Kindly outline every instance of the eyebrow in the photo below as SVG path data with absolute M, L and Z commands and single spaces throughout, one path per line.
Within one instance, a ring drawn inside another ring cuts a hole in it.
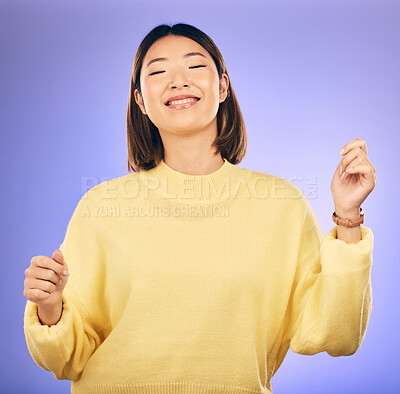
M 153 63 L 159 61 L 166 61 L 169 59 L 165 57 L 158 57 L 160 58 L 156 58 L 151 60 L 147 63 L 146 69 L 147 68 Z M 198 55 L 203 57 L 205 58 L 207 57 L 203 54 L 199 52 L 191 52 L 183 55 L 183 58 L 188 58 L 186 57 L 194 56 Z

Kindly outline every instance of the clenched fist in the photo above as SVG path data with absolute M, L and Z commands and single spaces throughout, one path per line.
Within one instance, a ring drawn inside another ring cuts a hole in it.
M 54 318 L 55 315 L 61 315 L 62 301 L 62 294 L 68 279 L 69 274 L 67 265 L 62 254 L 61 250 L 57 249 L 53 254 L 52 258 L 45 256 L 34 256 L 31 260 L 31 266 L 25 271 L 26 277 L 24 284 L 24 296 L 29 300 L 37 304 L 40 317 L 44 316 L 46 321 L 57 320 L 50 324 L 54 324 L 59 320 Z

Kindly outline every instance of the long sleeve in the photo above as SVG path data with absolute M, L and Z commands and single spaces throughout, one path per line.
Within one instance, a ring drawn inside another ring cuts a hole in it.
M 61 318 L 57 324 L 50 326 L 42 325 L 37 314 L 37 304 L 27 300 L 24 316 L 24 331 L 28 348 L 33 359 L 40 367 L 53 373 L 57 379 L 78 380 L 88 360 L 103 341 L 108 325 L 108 321 L 101 312 L 100 306 L 102 301 L 100 288 L 101 284 L 101 264 L 103 257 L 99 242 L 97 238 L 94 218 L 90 214 L 86 216 L 88 200 L 86 193 L 78 204 L 69 222 L 64 240 L 60 247 L 68 266 L 70 275 L 63 292 L 63 309 Z
M 32 304 L 28 303 L 25 318 L 25 332 L 29 349 L 35 361 L 60 379 L 72 379 L 71 389 L 74 394 L 99 393 L 187 393 L 272 394 L 271 381 L 290 347 L 297 353 L 310 354 L 325 351 L 334 356 L 353 354 L 363 341 L 371 310 L 370 272 L 372 261 L 372 231 L 362 226 L 363 239 L 354 245 L 336 238 L 336 227 L 324 237 L 312 209 L 298 187 L 286 179 L 238 167 L 225 160 L 225 164 L 214 173 L 197 177 L 173 170 L 162 161 L 154 168 L 129 174 L 100 184 L 96 191 L 80 202 L 70 222 L 61 248 L 71 274 L 64 290 L 64 309 L 60 322 L 50 327 L 41 325 Z M 187 187 L 196 192 L 188 199 Z
M 290 348 L 297 353 L 309 355 L 324 351 L 333 357 L 353 355 L 361 345 L 365 336 L 372 308 L 371 270 L 372 264 L 373 234 L 369 228 L 361 225 L 362 239 L 356 243 L 347 243 L 336 238 L 337 226 L 333 227 L 325 237 L 309 202 L 305 199 L 305 216 L 299 249 L 298 262 L 288 308 L 284 337 L 290 341 Z

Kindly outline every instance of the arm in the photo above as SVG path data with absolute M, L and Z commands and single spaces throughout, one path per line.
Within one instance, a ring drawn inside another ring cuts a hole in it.
M 24 317 L 24 329 L 27 346 L 30 353 L 35 362 L 42 368 L 53 373 L 57 379 L 78 380 L 87 361 L 101 343 L 101 338 L 99 334 L 95 329 L 93 323 L 71 291 L 73 292 L 68 282 L 69 292 L 64 289 L 63 298 L 63 308 L 60 320 L 55 325 L 49 326 L 41 323 L 38 316 L 38 308 L 37 304 L 27 300 Z
M 104 340 L 106 330 L 109 325 L 106 313 L 101 313 L 101 293 L 97 292 L 95 273 L 104 258 L 102 251 L 99 246 L 93 218 L 83 217 L 81 213 L 82 208 L 87 204 L 87 200 L 81 199 L 69 223 L 64 240 L 60 248 L 65 258 L 69 268 L 70 276 L 63 293 L 61 318 L 56 324 L 49 326 L 41 323 L 38 314 L 38 308 L 37 304 L 27 300 L 24 316 L 24 331 L 28 349 L 35 362 L 42 368 L 53 373 L 57 379 L 79 380 L 88 360 Z
M 322 231 L 309 203 L 305 200 L 306 209 L 304 222 L 299 249 L 297 270 L 295 274 L 286 317 L 285 336 L 290 342 L 290 348 L 297 353 L 309 355 L 324 351 L 333 356 L 353 355 L 361 345 L 365 335 L 372 308 L 371 270 L 372 260 L 373 235 L 371 229 L 361 225 L 362 239 L 354 243 L 349 243 L 337 238 L 337 226 L 333 227 L 324 238 Z

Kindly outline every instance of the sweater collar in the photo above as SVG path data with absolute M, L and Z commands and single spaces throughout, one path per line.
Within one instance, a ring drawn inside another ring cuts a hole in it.
M 144 176 L 152 178 L 157 177 L 156 184 L 153 190 L 161 194 L 163 198 L 182 203 L 213 203 L 225 200 L 229 197 L 230 179 L 236 166 L 223 157 L 224 162 L 220 168 L 210 174 L 202 175 L 191 175 L 183 173 L 173 169 L 161 160 L 157 166 L 145 172 Z

